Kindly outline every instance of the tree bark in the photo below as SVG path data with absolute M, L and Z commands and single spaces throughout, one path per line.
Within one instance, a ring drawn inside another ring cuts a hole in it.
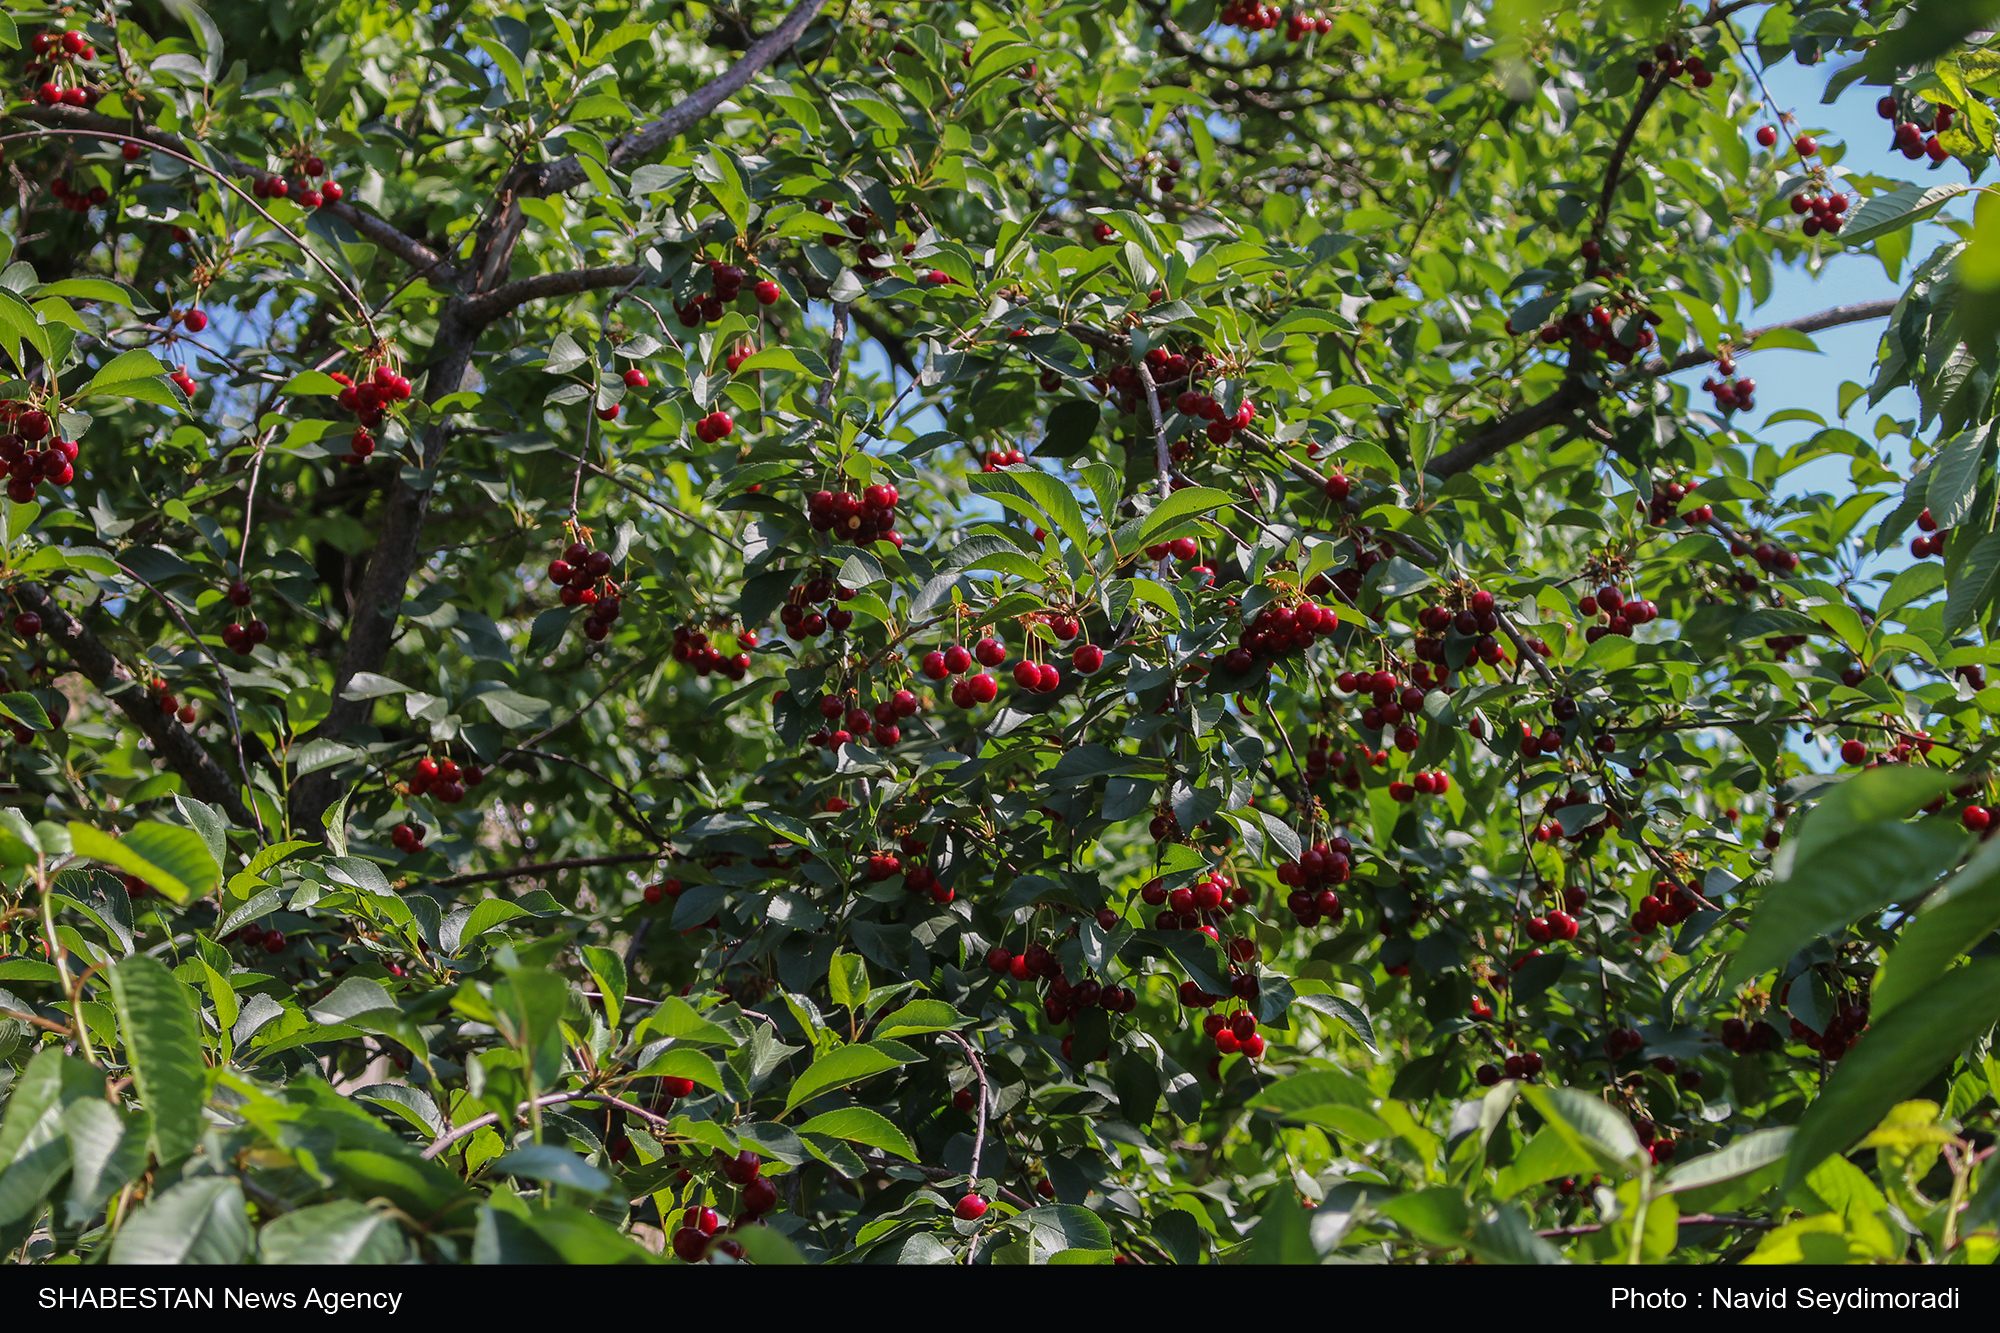
M 19 606 L 40 617 L 45 635 L 62 648 L 83 675 L 124 712 L 152 743 L 156 760 L 181 777 L 191 795 L 222 808 L 239 827 L 255 829 L 256 823 L 234 783 L 188 730 L 172 715 L 163 712 L 137 679 L 86 625 L 68 613 L 41 584 L 24 580 L 13 587 Z

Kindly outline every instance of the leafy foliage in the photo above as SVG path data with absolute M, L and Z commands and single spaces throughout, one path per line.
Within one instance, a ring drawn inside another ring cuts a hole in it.
M 1993 1134 L 2000 902 L 1987 799 L 2000 560 L 1993 440 L 2000 218 L 1979 179 L 1994 151 L 2000 58 L 1961 4 L 1830 3 L 1674 5 L 1273 7 L 1232 2 L 464 5 L 435 13 L 362 0 L 109 4 L 86 22 L 13 5 L 0 30 L 16 83 L 0 127 L 10 188 L 0 285 L 0 574 L 16 604 L 0 693 L 12 796 L 0 816 L 0 1250 L 38 1262 L 1308 1262 L 1357 1253 L 1492 1263 L 1990 1261 L 2000 1249 Z M 1754 427 L 1754 353 L 1886 317 L 1875 365 L 1781 449 Z M 1877 96 L 1923 183 L 1864 175 L 1761 94 L 1763 68 L 1841 56 L 1827 98 Z M 1778 272 L 1848 249 L 1907 282 L 1901 298 L 1746 328 Z M 1907 386 L 1920 414 L 1854 423 Z M 1701 394 L 1669 375 L 1714 365 Z

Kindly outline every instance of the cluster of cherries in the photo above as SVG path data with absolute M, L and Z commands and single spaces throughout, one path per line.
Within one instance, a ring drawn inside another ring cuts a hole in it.
M 859 495 L 848 491 L 833 492 L 822 488 L 807 496 L 807 515 L 810 526 L 816 531 L 827 532 L 836 540 L 863 546 L 885 539 L 900 550 L 904 538 L 895 529 L 899 493 L 896 486 L 878 483 L 863 488 Z
M 1632 333 L 1629 343 L 1615 331 L 1616 314 L 1610 307 L 1598 305 L 1585 312 L 1573 312 L 1562 320 L 1545 325 L 1538 335 L 1544 344 L 1553 345 L 1567 338 L 1575 339 L 1585 351 L 1603 350 L 1607 357 L 1621 364 L 1628 364 L 1642 351 L 1656 343 L 1653 327 L 1663 322 L 1663 316 L 1651 309 L 1641 309 L 1642 324 Z M 1595 241 L 1585 241 L 1585 248 L 1596 246 Z
M 1725 349 L 1717 358 L 1718 375 L 1705 378 L 1700 387 L 1703 391 L 1711 394 L 1715 408 L 1725 414 L 1740 410 L 1754 410 L 1755 381 L 1749 378 L 1736 378 L 1736 364 L 1732 354 Z
M 225 646 L 238 656 L 248 656 L 254 648 L 268 640 L 269 626 L 261 618 L 254 618 L 246 622 L 233 622 L 224 626 L 220 635 Z
M 74 480 L 74 461 L 80 451 L 79 442 L 63 440 L 55 435 L 55 423 L 47 411 L 19 402 L 0 402 L 0 458 L 0 476 L 8 477 L 7 496 L 16 503 L 26 503 L 34 498 L 38 485 L 44 481 L 56 486 L 66 486 Z
M 901 722 L 915 715 L 920 709 L 920 699 L 910 690 L 898 690 L 888 699 L 878 702 L 871 711 L 831 694 L 822 695 L 818 705 L 821 716 L 830 724 L 837 724 L 836 729 L 823 730 L 811 739 L 815 747 L 836 750 L 847 743 L 858 743 L 866 737 L 885 749 L 901 742 Z M 893 868 L 883 875 L 874 875 L 871 862 L 871 879 L 884 879 L 896 872 Z
M 468 787 L 480 785 L 484 779 L 484 771 L 479 765 L 471 763 L 461 766 L 448 756 L 436 758 L 427 756 L 416 762 L 408 780 L 409 794 L 413 797 L 427 795 L 443 804 L 454 804 L 464 799 Z
M 96 93 L 82 83 L 83 72 L 75 67 L 96 60 L 94 47 L 82 31 L 49 30 L 35 33 L 29 40 L 29 50 L 34 59 L 26 66 L 30 81 L 42 78 L 34 90 L 34 100 L 43 106 L 66 105 L 86 108 L 96 101 Z
M 746 650 L 727 656 L 714 647 L 708 634 L 702 630 L 681 625 L 674 628 L 672 655 L 676 661 L 690 665 L 699 677 L 718 671 L 734 682 L 744 679 L 752 660 Z M 757 632 L 745 629 L 736 633 L 741 649 L 755 648 L 758 642 Z
M 253 923 L 223 937 L 221 943 L 241 943 L 250 948 L 260 948 L 267 954 L 274 955 L 283 951 L 289 943 L 288 938 L 284 932 L 275 928 L 263 928 Z
M 1913 538 L 1909 548 L 1913 556 L 1920 559 L 1944 554 L 1948 530 L 1939 530 L 1936 522 L 1929 509 L 1925 508 L 1918 517 L 1917 524 L 1923 535 Z
M 1214 924 L 1252 901 L 1254 894 L 1250 887 L 1236 885 L 1225 873 L 1211 872 L 1187 886 L 1168 891 L 1162 878 L 1151 879 L 1141 890 L 1141 901 L 1148 906 L 1163 908 L 1155 917 L 1155 928 L 1163 930 L 1201 930 L 1212 938 L 1221 939 Z M 1100 923 L 1109 929 L 1116 924 L 1116 914 L 1107 910 L 1099 913 Z M 1253 945 L 1248 956 L 1255 957 Z
M 1586 595 L 1579 600 L 1579 612 L 1586 617 L 1600 617 L 1599 621 L 1585 628 L 1585 638 L 1589 643 L 1608 635 L 1630 637 L 1634 628 L 1657 619 L 1660 614 L 1657 604 L 1649 599 L 1629 598 L 1614 584 L 1605 584 L 1593 595 Z
M 1280 883 L 1289 889 L 1285 904 L 1301 930 L 1316 927 L 1324 921 L 1337 924 L 1342 918 L 1344 910 L 1338 895 L 1331 886 L 1347 882 L 1351 873 L 1351 844 L 1345 836 L 1336 835 L 1302 848 L 1299 859 L 1282 861 L 1274 871 Z
M 1315 734 L 1309 739 L 1305 757 L 1306 772 L 1310 781 L 1317 782 L 1330 776 L 1348 790 L 1358 790 L 1361 785 L 1361 768 L 1370 765 L 1382 768 L 1388 761 L 1388 751 L 1373 749 L 1365 743 L 1358 746 L 1350 754 L 1335 746 L 1333 738 L 1325 734 Z
M 1650 935 L 1661 926 L 1675 926 L 1698 910 L 1701 902 L 1691 888 L 1667 881 L 1660 884 L 1640 901 L 1631 919 L 1632 929 L 1641 936 Z
M 733 417 L 718 407 L 697 420 L 694 427 L 697 438 L 705 443 L 716 443 L 732 434 L 734 426 Z M 619 404 L 613 404 L 599 412 L 601 416 L 608 412 L 614 418 Z
M 1360 727 L 1366 732 L 1378 732 L 1393 727 L 1395 747 L 1405 753 L 1415 751 L 1421 739 L 1414 727 L 1405 719 L 1416 716 L 1432 686 L 1405 683 L 1392 671 L 1386 669 L 1368 673 L 1341 672 L 1336 676 L 1335 687 L 1341 693 L 1366 694 L 1369 698 L 1360 710 Z
M 259 198 L 288 198 L 304 209 L 312 210 L 336 203 L 343 197 L 343 186 L 330 179 L 321 184 L 318 179 L 327 175 L 326 163 L 318 156 L 307 152 L 293 159 L 291 179 L 275 174 L 260 175 L 252 183 L 252 194 Z
M 617 586 L 608 577 L 614 563 L 610 553 L 593 550 L 582 541 L 572 541 L 559 558 L 551 561 L 546 570 L 550 582 L 559 588 L 560 605 L 571 607 L 582 605 L 591 608 L 583 625 L 586 637 L 599 642 L 608 635 L 611 625 L 622 612 L 622 601 Z
M 160 711 L 164 714 L 177 717 L 183 725 L 192 725 L 198 717 L 198 710 L 192 702 L 182 703 L 170 690 L 164 678 L 154 677 L 148 683 L 149 690 L 153 695 Z
M 1732 1017 L 1721 1024 L 1717 1038 L 1724 1047 L 1734 1053 L 1753 1053 L 1771 1050 L 1778 1042 L 1777 1030 L 1765 1021 L 1747 1022 L 1740 1018 Z
M 1791 196 L 1789 206 L 1794 214 L 1804 216 L 1801 231 L 1804 236 L 1811 237 L 1823 232 L 1830 234 L 1838 233 L 1844 223 L 1844 215 L 1851 203 L 1850 196 L 1843 192 L 1833 192 L 1825 194 L 1802 192 Z
M 1499 627 L 1499 616 L 1495 597 L 1488 591 L 1477 588 L 1464 596 L 1462 605 L 1455 610 L 1448 605 L 1436 604 L 1422 608 L 1417 617 L 1419 628 L 1429 634 L 1417 637 L 1412 652 L 1421 661 L 1443 664 L 1446 657 L 1446 632 L 1454 629 L 1461 637 L 1473 639 L 1473 654 L 1482 663 L 1495 666 L 1503 660 L 1504 651 L 1495 634 Z
M 1213 355 L 1201 349 L 1187 354 L 1153 347 L 1146 355 L 1147 368 L 1156 388 L 1163 391 L 1176 384 L 1186 384 L 1191 393 L 1194 378 L 1210 372 L 1215 363 Z M 1136 367 L 1121 362 L 1106 373 L 1094 374 L 1089 382 L 1098 393 L 1107 397 L 1115 395 L 1120 412 L 1131 416 L 1137 413 L 1144 386 Z
M 915 859 L 926 854 L 930 848 L 914 831 L 902 835 L 900 842 L 902 857 L 899 862 L 906 892 L 914 896 L 928 895 L 938 906 L 950 903 L 955 895 L 952 888 L 942 883 L 932 867 Z M 876 711 L 878 719 L 884 708 L 879 704 Z M 873 879 L 873 864 L 868 871 Z
M 1449 775 L 1441 770 L 1418 771 L 1406 781 L 1400 780 L 1392 781 L 1388 789 L 1392 799 L 1401 802 L 1411 802 L 1418 796 L 1429 796 L 1442 795 L 1450 790 L 1451 782 Z
M 990 450 L 983 457 L 981 469 L 982 473 L 991 473 L 1008 466 L 1025 463 L 1027 459 L 1026 453 L 1018 449 Z
M 1138 996 L 1129 988 L 1105 985 L 1089 978 L 1074 984 L 1067 981 L 1060 961 L 1051 949 L 1039 942 L 1029 944 L 1019 955 L 997 943 L 986 954 L 987 967 L 995 974 L 1009 976 L 1018 981 L 1047 980 L 1049 985 L 1043 996 L 1044 1015 L 1051 1024 L 1065 1022 L 1082 1010 L 1097 1007 L 1114 1014 L 1128 1014 L 1136 1009 Z M 1070 1037 L 1065 1036 L 1063 1051 L 1065 1059 L 1071 1058 L 1073 1051 Z
M 1878 101 L 1878 112 L 1882 118 L 1894 122 L 1891 150 L 1900 151 L 1908 159 L 1914 161 L 1927 156 L 1935 164 L 1940 165 L 1950 156 L 1937 137 L 1949 130 L 1954 120 L 1954 109 L 1940 104 L 1933 110 L 1931 130 L 1927 137 L 1922 126 L 1914 120 L 1903 121 L 1894 95 L 1886 95 Z
M 708 262 L 712 293 L 675 310 L 683 327 L 694 328 L 705 322 L 717 322 L 723 318 L 727 303 L 736 299 L 749 275 L 741 268 L 716 259 Z M 752 289 L 759 305 L 770 306 L 780 300 L 781 290 L 776 281 L 766 278 L 756 283 Z
M 251 649 L 268 639 L 269 628 L 260 618 L 243 623 L 232 623 L 224 627 L 221 636 L 229 649 L 240 656 L 247 656 Z M 233 579 L 225 586 L 225 600 L 233 607 L 240 609 L 249 607 L 252 598 L 252 589 L 243 579 Z
M 1842 1005 L 1834 1016 L 1827 1021 L 1823 1031 L 1815 1032 L 1797 1017 L 1790 1018 L 1791 1037 L 1829 1061 L 1838 1061 L 1851 1049 L 1854 1043 L 1869 1026 L 1869 1009 L 1866 999 L 1862 998 Z
M 391 840 L 394 847 L 407 855 L 413 855 L 422 850 L 425 833 L 424 825 L 418 824 L 414 825 L 398 823 L 392 831 Z
M 1650 505 L 1642 501 L 1635 501 L 1635 509 L 1646 513 L 1651 526 L 1663 526 L 1677 514 L 1679 504 L 1689 493 L 1690 487 L 1678 481 L 1669 481 L 1654 488 Z M 1687 512 L 1683 517 L 1691 525 L 1707 524 L 1714 518 L 1712 506 L 1704 504 Z
M 1532 916 L 1524 923 L 1523 930 L 1535 944 L 1575 940 L 1581 927 L 1575 918 L 1568 910 L 1556 909 Z
M 1535 1052 L 1507 1054 L 1502 1065 L 1484 1063 L 1475 1071 L 1475 1077 L 1480 1086 L 1493 1087 L 1504 1079 L 1531 1080 L 1540 1074 L 1544 1065 L 1543 1057 Z M 1482 1018 L 1491 1017 L 1491 1007 L 1478 997 L 1474 997 L 1473 1008 L 1474 1015 Z
M 1242 627 L 1238 637 L 1238 646 L 1224 655 L 1224 668 L 1233 674 L 1242 675 L 1254 669 L 1260 661 L 1307 649 L 1320 637 L 1334 633 L 1341 623 L 1337 612 L 1309 601 L 1303 601 L 1295 605 L 1280 604 L 1266 607 Z
M 77 214 L 86 214 L 91 208 L 105 205 L 109 199 L 109 192 L 102 186 L 92 186 L 85 190 L 79 190 L 64 177 L 57 177 L 48 184 L 48 192 L 60 205 Z
M 1662 75 L 1668 80 L 1674 80 L 1686 73 L 1692 86 L 1698 89 L 1706 89 L 1714 82 L 1714 75 L 1706 67 L 1701 55 L 1691 54 L 1682 59 L 1676 45 L 1671 42 L 1662 42 L 1653 49 L 1653 60 L 1641 60 L 1636 63 L 1635 70 L 1641 80 L 1650 80 L 1657 74 Z
M 1209 442 L 1218 446 L 1228 444 L 1239 434 L 1251 427 L 1257 417 L 1257 408 L 1248 398 L 1243 399 L 1233 413 L 1227 412 L 1213 396 L 1188 389 L 1180 392 L 1175 401 L 1177 409 L 1187 416 L 1205 418 L 1208 422 L 1204 432 Z
M 379 428 L 385 411 L 391 404 L 408 400 L 412 393 L 412 382 L 385 364 L 357 381 L 342 372 L 332 372 L 329 377 L 342 386 L 335 396 L 337 406 L 354 414 L 358 424 L 350 439 L 349 450 L 343 461 L 352 466 L 361 466 L 378 446 L 373 432 Z M 188 317 L 189 321 L 201 312 L 192 310 Z M 189 327 L 198 331 L 200 326 L 189 323 Z
M 787 634 L 794 639 L 802 641 L 814 638 L 830 630 L 836 633 L 844 632 L 852 623 L 852 612 L 843 607 L 832 605 L 833 601 L 847 601 L 855 597 L 855 591 L 822 572 L 793 587 L 780 611 L 780 620 Z M 824 611 L 812 609 L 823 604 Z
M 1277 6 L 1253 0 L 1232 0 L 1219 14 L 1219 22 L 1248 32 L 1275 31 L 1281 24 L 1286 28 L 1288 40 L 1299 41 L 1312 34 L 1331 33 L 1333 22 L 1330 17 L 1320 12 L 1308 13 L 1302 10 L 1286 11 Z

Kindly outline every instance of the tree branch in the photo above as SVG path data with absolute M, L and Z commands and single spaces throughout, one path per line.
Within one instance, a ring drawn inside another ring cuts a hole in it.
M 1462 441 L 1426 470 L 1436 476 L 1449 477 L 1485 462 L 1518 441 L 1561 422 L 1566 416 L 1596 400 L 1580 379 L 1571 378 L 1546 398 L 1495 420 L 1484 429 Z M 1833 308 L 1746 331 L 1741 340 L 1746 347 L 1768 333 L 1779 330 L 1810 332 L 1889 316 L 1898 302 L 1886 299 Z M 1657 358 L 1635 368 L 1633 376 L 1651 378 L 1699 366 L 1715 359 L 1715 353 L 1700 347 L 1679 353 L 1671 363 Z
M 132 674 L 88 628 L 68 613 L 41 584 L 23 580 L 12 587 L 19 605 L 41 617 L 44 633 L 62 648 L 83 675 L 120 708 L 152 742 L 155 755 L 186 782 L 192 795 L 222 807 L 236 824 L 246 829 L 258 826 L 231 779 L 186 728 L 174 717 L 162 712 Z
M 141 139 L 183 156 L 194 157 L 198 148 L 224 172 L 249 179 L 275 179 L 274 174 L 200 145 L 194 145 L 166 132 L 78 108 L 60 105 L 52 107 L 23 107 L 12 114 L 21 120 L 58 128 L 99 132 L 122 139 Z M 351 203 L 344 201 L 322 207 L 320 211 L 338 217 L 364 238 L 448 284 L 456 285 L 460 273 L 447 257 L 374 215 L 365 213 Z
M 614 143 L 607 163 L 612 170 L 621 170 L 654 152 L 693 127 L 789 50 L 824 6 L 827 0 L 801 0 L 768 35 L 749 46 L 740 59 L 719 77 L 683 99 L 660 118 Z M 587 177 L 576 156 L 522 170 L 513 189 L 518 194 L 542 196 L 567 190 L 585 182 Z
M 528 302 L 551 297 L 632 285 L 644 271 L 637 264 L 593 267 L 539 274 L 507 283 L 468 301 L 462 307 L 462 317 L 484 326 Z
M 1899 302 L 1895 299 L 1885 299 L 1831 308 L 1792 320 L 1748 330 L 1741 337 L 1741 347 L 1747 349 L 1760 337 L 1777 330 L 1787 330 L 1808 333 L 1852 323 L 1884 318 L 1891 314 Z M 1637 375 L 1655 377 L 1696 367 L 1715 360 L 1717 355 L 1714 351 L 1699 346 L 1679 353 L 1671 363 L 1655 358 L 1634 369 Z

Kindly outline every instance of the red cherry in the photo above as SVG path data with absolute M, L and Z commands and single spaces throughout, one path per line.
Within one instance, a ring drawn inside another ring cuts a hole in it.
M 1102 667 L 1105 656 L 1103 648 L 1093 644 L 1081 644 L 1072 652 L 1072 663 L 1077 670 L 1086 675 L 1095 673 Z
M 644 372 L 636 368 L 632 368 L 625 371 L 622 378 L 626 387 L 635 389 L 649 387 L 649 381 Z
M 954 1214 L 958 1219 L 966 1221 L 975 1221 L 983 1217 L 989 1208 L 988 1202 L 976 1194 L 968 1193 L 959 1200 L 954 1209 Z

